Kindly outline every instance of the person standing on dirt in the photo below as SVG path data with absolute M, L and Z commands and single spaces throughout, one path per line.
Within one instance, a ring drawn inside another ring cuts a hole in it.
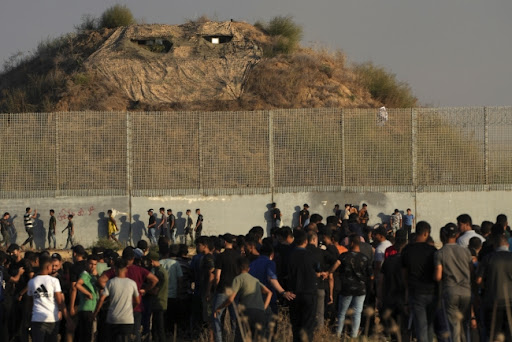
M 302 229 L 308 225 L 309 223 L 310 214 L 308 208 L 309 210 L 309 206 L 308 204 L 304 204 L 303 208 L 299 213 L 299 224 L 298 228 Z
M 26 207 L 26 212 L 24 215 L 24 221 L 25 229 L 28 235 L 28 237 L 22 245 L 22 249 L 28 242 L 32 250 L 33 246 L 33 221 L 37 216 L 37 210 L 34 210 L 34 214 L 31 214 L 32 210 L 30 207 Z
M 111 239 L 117 242 L 119 242 L 115 235 L 116 235 L 116 232 L 119 231 L 116 221 L 113 216 L 113 211 L 109 209 L 107 213 L 108 215 L 108 236 L 109 240 Z
M 273 228 L 280 228 L 281 224 L 281 220 L 282 214 L 279 208 L 277 208 L 277 206 L 275 202 L 271 204 L 271 212 L 272 218 Z
M 195 232 L 195 236 L 196 240 L 200 235 L 201 237 L 203 227 L 202 225 L 204 220 L 199 208 L 197 209 L 196 210 L 196 214 L 198 215 L 196 223 L 196 226 L 194 230 Z
M 5 212 L 0 222 L 0 227 L 3 240 L 2 241 L 3 244 L 6 249 L 9 247 L 11 239 L 10 233 L 9 228 L 10 230 L 11 223 L 9 222 L 10 214 L 7 212 Z
M 50 214 L 49 226 L 48 231 L 48 248 L 51 248 L 51 243 L 53 240 L 53 249 L 56 249 L 56 220 L 55 215 L 54 217 L 55 211 L 51 208 L 49 212 Z
M 74 224 L 72 220 L 73 219 L 73 215 L 69 214 L 71 215 L 68 215 L 68 224 L 64 230 L 63 229 L 62 233 L 67 230 L 68 230 L 68 237 L 66 243 L 65 249 L 69 248 L 68 247 L 68 244 L 70 244 L 72 249 L 74 246 L 74 240 L 73 242 L 74 234 Z
M 157 245 L 156 230 L 156 220 L 153 214 L 153 209 L 149 209 L 148 212 L 149 217 L 148 230 L 149 238 L 152 245 Z
M 172 209 L 167 209 L 167 219 L 170 235 L 170 239 L 173 244 L 176 243 L 176 234 L 175 217 L 172 212 Z
M 160 222 L 157 228 L 159 229 L 159 236 L 161 237 L 165 237 L 169 238 L 169 236 L 167 232 L 167 217 L 165 214 L 165 208 L 161 207 L 159 210 L 161 217 Z
M 185 245 L 189 246 L 194 244 L 193 233 L 193 227 L 192 229 L 193 224 L 193 220 L 191 216 L 191 210 L 187 208 L 186 213 L 187 217 L 186 221 L 186 225 L 184 233 L 185 233 Z M 187 239 L 190 238 L 190 244 L 188 244 Z

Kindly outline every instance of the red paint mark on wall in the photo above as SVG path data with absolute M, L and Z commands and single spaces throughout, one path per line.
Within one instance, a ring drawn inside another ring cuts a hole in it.
M 58 213 L 56 216 L 59 221 L 63 221 L 67 220 L 68 216 L 68 215 L 79 216 L 89 216 L 93 213 L 95 209 L 94 206 L 91 206 L 87 209 L 80 208 L 75 211 L 75 210 L 68 208 L 62 208 Z

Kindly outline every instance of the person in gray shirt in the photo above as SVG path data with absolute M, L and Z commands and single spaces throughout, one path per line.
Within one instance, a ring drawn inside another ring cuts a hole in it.
M 126 342 L 130 341 L 130 336 L 133 330 L 134 318 L 133 310 L 140 302 L 140 298 L 136 283 L 127 277 L 127 261 L 119 257 L 115 264 L 116 277 L 110 279 L 107 283 L 94 313 L 95 320 L 106 298 L 110 296 L 110 305 L 108 310 L 107 319 L 111 340 Z
M 471 274 L 472 258 L 470 250 L 457 244 L 456 241 L 460 233 L 458 227 L 453 223 L 449 223 L 441 229 L 441 238 L 444 244 L 442 248 L 435 253 L 434 260 L 435 266 L 434 277 L 436 281 L 441 282 L 442 286 L 443 301 L 445 305 L 453 341 L 458 342 L 462 340 L 468 340 L 463 336 L 468 329 L 471 305 Z M 463 316 L 462 321 L 459 317 L 461 313 Z

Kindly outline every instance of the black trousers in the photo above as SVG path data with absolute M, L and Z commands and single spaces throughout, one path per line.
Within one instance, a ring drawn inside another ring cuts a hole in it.
M 290 321 L 292 326 L 293 340 L 295 342 L 300 342 L 304 340 L 302 337 L 303 335 L 307 336 L 309 342 L 313 340 L 313 335 L 316 325 L 317 290 L 311 293 L 302 293 L 296 294 L 296 298 L 290 302 L 289 308 L 290 316 Z

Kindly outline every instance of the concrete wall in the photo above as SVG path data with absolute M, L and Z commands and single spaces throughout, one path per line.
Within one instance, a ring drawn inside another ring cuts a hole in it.
M 368 203 L 371 225 L 388 220 L 391 213 L 396 208 L 403 212 L 408 208 L 412 209 L 418 220 L 427 220 L 432 226 L 434 239 L 438 240 L 439 228 L 448 222 L 455 222 L 457 216 L 463 212 L 471 215 L 475 224 L 479 224 L 484 220 L 494 221 L 499 213 L 510 215 L 510 205 L 512 201 L 512 191 L 490 191 L 488 192 L 414 193 L 354 193 L 322 192 L 229 196 L 141 197 L 133 197 L 130 202 L 129 197 L 92 197 L 46 198 L 19 200 L 0 200 L 0 210 L 10 212 L 17 232 L 16 241 L 20 245 L 26 238 L 23 222 L 23 215 L 27 206 L 38 210 L 38 217 L 35 222 L 35 242 L 38 249 L 47 245 L 46 237 L 49 218 L 49 209 L 53 208 L 56 212 L 58 233 L 57 238 L 58 247 L 64 247 L 67 235 L 60 232 L 67 224 L 67 213 L 74 213 L 76 241 L 86 246 L 90 246 L 101 236 L 106 236 L 107 228 L 106 211 L 113 208 L 120 230 L 120 241 L 129 241 L 130 233 L 134 242 L 145 237 L 148 220 L 147 210 L 153 208 L 157 215 L 159 207 L 172 208 L 177 219 L 178 234 L 182 233 L 185 222 L 185 210 L 191 208 L 195 222 L 195 209 L 200 207 L 204 218 L 204 234 L 221 234 L 229 231 L 235 234 L 245 234 L 252 226 L 262 226 L 268 230 L 270 226 L 270 202 L 275 201 L 283 214 L 282 220 L 284 225 L 295 226 L 298 222 L 298 214 L 304 203 L 310 204 L 310 213 L 319 213 L 325 218 L 330 215 L 335 204 L 351 203 L 360 207 L 362 203 Z M 128 220 L 131 211 L 132 221 Z

